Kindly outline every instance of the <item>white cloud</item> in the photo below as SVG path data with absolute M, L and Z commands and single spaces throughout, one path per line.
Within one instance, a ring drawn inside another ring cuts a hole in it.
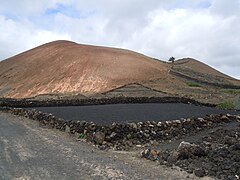
M 113 1 L 103 0 L 96 1 L 90 0 L 86 1 L 82 0 L 37 0 L 33 1 L 27 0 L 20 1 L 12 0 L 1 2 L 0 11 L 0 44 L 2 48 L 0 50 L 0 60 L 40 44 L 59 39 L 67 39 L 82 43 L 128 48 L 160 59 L 168 59 L 171 55 L 177 58 L 186 57 L 192 57 L 198 59 L 227 73 L 236 77 L 240 77 L 240 44 L 240 37 L 239 33 L 240 29 L 240 0 L 234 0 L 230 2 L 226 0 L 164 0 L 160 1 L 152 0 L 147 1 L 141 0 L 117 0 Z
M 54 32 L 36 28 L 31 22 L 27 21 L 16 21 L 0 16 L 0 46 L 1 44 L 0 53 L 0 59 L 4 59 L 22 52 L 45 43 L 55 40 L 62 39 L 71 40 L 71 36 L 66 33 L 62 33 Z
M 43 30 L 38 30 L 34 32 L 35 34 L 32 40 L 30 45 L 31 47 L 35 47 L 45 43 L 61 39 L 62 40 L 71 40 L 71 38 L 69 34 L 65 33 L 61 34 L 57 34 L 59 33 Z
M 108 20 L 100 16 L 92 16 L 85 18 L 81 19 L 75 19 L 59 13 L 55 16 L 53 24 L 53 30 L 56 32 L 62 33 L 67 32 L 70 34 L 72 39 L 79 42 L 79 43 L 94 44 L 99 44 L 106 45 L 107 43 L 107 35 L 104 28 Z
M 213 0 L 212 7 L 210 8 L 212 13 L 215 13 L 221 16 L 229 16 L 238 15 L 240 14 L 239 10 L 240 6 L 240 1 L 238 0 L 233 0 L 229 1 L 225 0 Z

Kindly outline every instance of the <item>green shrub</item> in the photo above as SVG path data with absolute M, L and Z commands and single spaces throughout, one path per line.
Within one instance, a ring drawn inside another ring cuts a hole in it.
M 201 85 L 199 83 L 195 82 L 188 82 L 188 84 L 187 82 L 188 86 L 193 87 L 201 87 Z
M 127 134 L 127 138 L 130 139 L 134 138 L 133 137 L 133 135 L 134 134 L 131 133 Z
M 85 138 L 85 135 L 81 133 L 80 133 L 78 138 L 81 139 Z
M 233 102 L 229 101 L 224 101 L 226 102 L 223 102 L 217 105 L 217 108 L 222 109 L 235 109 L 235 106 Z

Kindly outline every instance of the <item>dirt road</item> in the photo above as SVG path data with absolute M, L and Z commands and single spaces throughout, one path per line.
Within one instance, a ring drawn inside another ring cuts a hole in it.
M 138 156 L 139 152 L 127 152 L 101 151 L 90 145 L 84 142 L 79 142 L 65 133 L 56 130 L 39 127 L 38 123 L 27 119 L 23 119 L 12 115 L 0 112 L 0 179 L 52 179 L 120 179 L 196 179 L 196 177 L 188 174 L 177 169 L 168 169 L 167 167 L 157 166 L 156 163 L 142 159 Z

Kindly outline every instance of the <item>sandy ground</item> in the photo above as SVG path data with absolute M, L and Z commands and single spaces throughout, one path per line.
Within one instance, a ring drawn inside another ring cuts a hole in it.
M 141 149 L 134 151 L 101 151 L 90 145 L 84 142 L 79 142 L 73 137 L 65 133 L 56 130 L 39 127 L 38 122 L 17 117 L 10 114 L 0 113 L 0 179 L 63 179 L 197 179 L 199 178 L 181 171 L 177 168 L 166 168 L 168 167 L 158 165 L 154 162 L 143 159 L 139 156 Z M 211 179 L 205 177 L 204 179 Z

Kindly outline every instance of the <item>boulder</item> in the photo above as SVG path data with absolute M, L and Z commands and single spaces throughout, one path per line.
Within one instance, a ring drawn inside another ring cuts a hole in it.
M 205 156 L 207 155 L 205 149 L 204 149 L 198 145 L 192 144 L 188 142 L 182 141 L 184 142 L 181 142 L 177 149 L 178 159 L 186 159 L 192 156 L 199 156 L 197 157 Z
M 112 138 L 114 138 L 117 134 L 118 133 L 112 132 L 109 137 Z
M 137 124 L 135 123 L 128 123 L 129 126 L 134 129 L 137 129 Z
M 93 141 L 97 144 L 102 145 L 103 142 L 105 138 L 105 133 L 99 131 L 99 132 L 94 133 L 93 136 Z
M 66 124 L 65 131 L 65 132 L 70 133 L 70 127 L 67 125 Z
M 159 159 L 160 151 L 148 149 L 145 150 L 141 152 L 141 157 L 144 158 L 154 161 Z
M 223 115 L 219 118 L 223 121 L 229 121 L 229 119 L 227 115 Z

